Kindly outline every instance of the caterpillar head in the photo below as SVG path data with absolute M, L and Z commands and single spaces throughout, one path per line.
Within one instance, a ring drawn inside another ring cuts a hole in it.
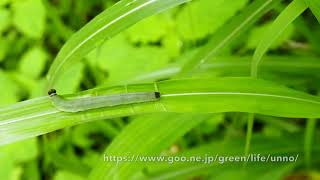
M 155 92 L 155 96 L 158 100 L 159 99 L 161 95 L 160 92 Z
M 55 96 L 56 94 L 57 96 L 56 91 L 55 89 L 51 89 L 48 91 L 48 95 L 51 97 Z

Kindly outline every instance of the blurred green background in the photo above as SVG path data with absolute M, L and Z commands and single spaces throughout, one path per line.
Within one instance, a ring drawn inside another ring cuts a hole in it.
M 86 57 L 84 61 L 74 64 L 68 71 L 56 87 L 59 93 L 66 94 L 92 88 L 97 86 L 119 84 L 137 78 L 147 79 L 153 73 L 184 62 L 201 47 L 206 44 L 211 35 L 249 4 L 250 0 L 195 0 L 189 3 L 145 19 L 115 37 L 100 45 Z M 52 61 L 68 38 L 103 10 L 113 5 L 117 1 L 107 0 L 0 0 L 0 107 L 28 99 L 46 95 L 46 80 L 45 76 Z M 86 175 L 93 166 L 103 150 L 124 127 L 134 119 L 151 117 L 143 116 L 100 121 L 81 125 L 55 132 L 39 137 L 0 147 L 0 179 L 53 179 L 57 180 L 68 179 L 85 179 L 80 175 Z M 300 56 L 317 57 L 320 53 L 320 26 L 309 10 L 291 24 L 272 46 L 271 57 L 275 59 L 279 58 L 295 59 L 299 62 Z M 226 113 L 208 117 L 199 125 L 174 144 L 168 151 L 180 151 L 202 145 L 212 141 L 239 137 L 244 138 L 247 115 L 243 113 Z M 224 50 L 218 60 L 231 59 L 241 60 L 248 62 L 261 37 L 274 19 L 290 1 L 283 1 L 276 9 L 263 16 L 252 28 Z M 263 137 L 281 138 L 295 134 L 303 133 L 305 125 L 305 119 L 288 119 L 264 116 L 260 115 L 255 126 L 255 132 Z M 285 68 L 281 74 L 265 73 L 264 78 L 282 82 L 294 88 L 315 94 L 319 87 L 319 73 L 309 74 L 305 71 L 299 74 L 287 73 Z M 303 167 L 289 174 L 286 179 L 302 179 L 308 176 L 313 178 L 320 177 L 315 167 L 310 171 L 304 171 Z M 250 72 L 235 68 L 235 71 L 214 71 L 197 76 L 222 76 L 226 75 L 241 76 L 248 76 Z M 320 71 L 319 64 L 315 64 L 314 71 Z

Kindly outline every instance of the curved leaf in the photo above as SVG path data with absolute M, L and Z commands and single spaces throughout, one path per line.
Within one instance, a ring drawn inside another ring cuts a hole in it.
M 295 0 L 287 6 L 276 19 L 270 27 L 266 34 L 265 35 L 261 40 L 256 50 L 255 51 L 253 58 L 251 70 L 252 70 L 251 75 L 255 77 L 257 76 L 258 71 L 258 67 L 262 58 L 272 44 L 293 21 L 301 14 L 307 9 L 307 7 L 306 3 L 302 0 Z
M 50 68 L 49 72 L 47 76 L 49 83 L 49 87 L 54 86 L 56 82 L 60 77 L 62 72 L 69 68 L 75 61 L 79 60 L 96 47 L 107 39 L 109 39 L 123 30 L 137 22 L 142 19 L 146 17 L 154 14 L 166 9 L 188 1 L 190 0 L 123 0 L 103 12 L 97 16 L 91 21 L 71 37 L 71 38 L 63 47 L 58 54 Z

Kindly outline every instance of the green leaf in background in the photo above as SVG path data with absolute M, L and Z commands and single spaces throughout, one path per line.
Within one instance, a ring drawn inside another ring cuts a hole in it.
M 258 45 L 260 41 L 261 37 L 263 37 L 266 32 L 270 27 L 272 25 L 271 23 L 267 23 L 253 28 L 249 35 L 249 38 L 246 45 L 248 49 L 255 49 Z M 275 49 L 277 48 L 290 39 L 294 33 L 294 27 L 291 23 L 279 36 L 270 46 L 269 49 Z
M 6 39 L 3 39 L 0 35 L 0 62 L 4 61 L 4 59 L 7 53 L 8 49 L 8 45 Z
M 121 82 L 143 73 L 144 72 L 152 71 L 160 67 L 165 67 L 168 63 L 170 59 L 166 53 L 165 49 L 158 47 L 147 46 L 143 47 L 134 47 L 129 44 L 128 43 L 124 35 L 120 34 L 119 35 L 110 40 L 105 43 L 95 51 L 89 54 L 90 61 L 95 61 L 97 66 L 101 69 L 108 73 L 108 77 L 106 82 Z
M 66 171 L 59 170 L 61 171 L 56 172 L 53 178 L 53 180 L 67 180 L 65 179 L 72 180 L 84 180 L 86 179 L 76 174 Z
M 300 129 L 300 128 L 297 124 L 293 123 L 291 123 L 290 119 L 285 119 L 277 117 L 267 116 L 259 115 L 255 115 L 256 121 L 260 122 L 264 122 L 264 123 L 268 124 L 269 127 L 273 127 L 274 129 L 281 130 L 287 132 L 294 133 L 299 131 Z
M 32 38 L 41 38 L 44 32 L 45 28 L 45 23 L 46 15 L 45 8 L 41 0 L 24 0 L 22 1 L 14 1 L 12 9 L 13 11 L 13 22 L 17 29 L 26 35 Z
M 11 180 L 12 176 L 13 176 L 14 166 L 14 161 L 10 158 L 12 157 L 7 155 L 7 154 L 0 151 L 0 163 L 1 167 L 0 172 L 0 178 L 3 179 Z
M 263 128 L 262 132 L 264 135 L 270 137 L 270 136 L 277 137 L 281 137 L 281 133 L 282 133 L 280 129 L 271 125 L 267 125 Z
M 11 20 L 10 11 L 8 9 L 0 7 L 0 33 L 7 29 L 11 22 Z
M 312 12 L 317 19 L 320 24 L 320 1 L 316 0 L 305 0 Z
M 29 98 L 33 98 L 42 96 L 47 95 L 48 90 L 47 85 L 47 81 L 44 77 L 39 79 L 39 75 L 41 75 L 41 68 L 44 70 L 48 55 L 47 52 L 40 48 L 41 47 L 36 46 L 26 52 L 19 63 L 19 71 L 17 71 L 10 73 L 10 77 L 20 85 L 23 89 L 25 94 L 27 94 Z M 68 94 L 76 92 L 80 86 L 81 81 L 84 75 L 84 64 L 79 62 L 75 64 L 63 73 L 60 75 L 65 78 L 58 81 L 56 88 L 60 94 Z M 34 66 L 38 66 L 38 68 L 34 70 Z
M 39 154 L 37 146 L 37 140 L 36 138 L 32 138 L 30 139 L 18 142 L 4 146 L 0 147 L 0 151 L 3 153 L 7 153 L 7 155 L 11 157 L 12 160 L 16 163 L 18 163 L 30 161 L 35 159 L 38 155 Z
M 47 53 L 40 47 L 38 47 L 36 46 L 27 51 L 22 57 L 22 58 L 19 62 L 19 69 L 21 73 L 35 79 L 39 77 L 44 70 L 48 57 Z
M 35 160 L 37 157 L 39 152 L 38 151 L 37 142 L 36 138 L 31 138 L 33 139 L 30 139 L 15 143 L 0 147 L 0 167 L 1 165 L 0 174 L 0 178 L 3 179 L 13 180 L 17 180 L 21 179 L 21 175 L 23 170 L 22 167 L 18 166 L 19 163 L 26 163 L 30 161 Z
M 259 43 L 259 44 L 255 51 L 253 58 L 251 70 L 252 70 L 251 75 L 256 77 L 258 72 L 258 67 L 262 58 L 264 55 L 272 45 L 285 30 L 293 21 L 307 9 L 307 4 L 303 1 L 305 0 L 294 0 L 284 9 L 272 24 L 264 35 Z
M 154 15 L 145 19 L 129 28 L 126 32 L 131 42 L 135 43 L 139 43 L 140 42 L 144 44 L 147 43 L 160 41 L 170 30 L 171 26 L 172 26 L 173 20 L 170 14 L 165 13 L 161 13 L 163 14 Z
M 84 75 L 84 65 L 82 62 L 78 62 L 76 63 L 75 63 L 60 75 L 60 76 L 64 78 L 58 80 L 56 83 L 55 89 L 61 94 L 68 94 L 73 93 L 77 91 L 80 85 L 80 83 Z
M 39 165 L 38 161 L 34 160 L 24 164 L 24 168 L 23 172 L 22 179 L 29 179 L 36 180 L 40 180 L 41 172 L 39 170 Z
M 0 106 L 8 105 L 13 103 L 18 102 L 19 98 L 18 94 L 19 92 L 19 87 L 16 82 L 13 81 L 10 77 L 10 76 L 0 69 L 0 81 L 1 89 L 2 93 L 0 93 Z
M 45 78 L 43 78 L 37 81 L 36 82 L 36 83 L 32 85 L 32 89 L 29 90 L 30 98 L 33 98 L 40 97 L 47 94 L 47 82 Z
M 217 114 L 212 114 L 211 116 L 200 123 L 195 129 L 203 133 L 204 134 L 208 134 L 214 132 L 218 129 L 218 125 L 222 124 L 224 121 L 225 116 L 224 115 L 223 113 L 215 113 Z
M 61 94 L 68 94 L 76 92 L 79 89 L 81 81 L 84 76 L 84 63 L 76 63 L 61 75 L 65 78 L 58 81 L 56 88 Z M 22 86 L 30 98 L 34 98 L 42 96 L 47 95 L 48 90 L 47 85 L 47 81 L 45 78 L 37 79 L 19 72 L 15 72 L 11 74 L 14 80 L 19 83 L 20 86 Z M 30 53 L 34 49 L 26 53 L 29 58 L 25 59 L 23 68 L 25 68 L 26 73 L 34 68 L 31 66 L 34 65 L 27 62 L 27 60 L 34 61 L 38 58 L 42 58 L 42 60 L 34 63 L 39 63 L 38 65 L 44 66 L 46 64 L 40 64 L 45 62 L 47 58 L 47 54 L 43 50 L 39 51 L 40 49 L 36 48 L 36 52 Z M 31 59 L 30 57 L 35 55 L 39 55 L 35 59 Z M 22 68 L 21 64 L 22 62 L 20 60 L 20 69 Z M 34 72 L 30 72 L 31 76 Z
M 8 45 L 7 38 L 1 35 L 1 33 L 7 29 L 10 25 L 11 24 L 11 20 L 10 11 L 6 8 L 0 7 L 0 62 L 2 62 L 4 59 L 7 53 L 8 49 Z
M 77 126 L 73 129 L 72 134 L 72 143 L 73 143 L 80 147 L 85 148 L 90 148 L 95 142 L 90 135 L 99 133 L 105 137 L 107 137 L 114 138 L 119 132 L 120 131 L 113 127 L 112 127 L 109 122 L 101 121 L 97 121 L 89 124 L 85 124 Z M 100 143 L 102 142 L 97 142 Z
M 168 54 L 170 57 L 174 58 L 178 57 L 180 55 L 181 49 L 183 43 L 180 39 L 176 33 L 177 32 L 170 32 L 162 39 L 162 43 L 167 52 L 165 53 Z
M 12 0 L 0 0 L 0 6 L 3 5 L 5 5 L 11 1 Z
M 200 39 L 205 37 L 209 34 L 215 32 L 219 28 L 229 19 L 236 14 L 236 12 L 243 8 L 249 0 L 239 0 L 235 1 L 229 0 L 198 0 L 187 4 L 178 14 L 176 19 L 177 23 L 177 28 L 179 33 L 183 39 L 188 40 L 195 40 Z
M 144 18 L 157 13 L 164 10 L 178 5 L 189 0 L 123 0 L 103 12 L 97 16 L 90 22 L 80 30 L 72 36 L 60 51 L 49 70 L 47 77 L 49 81 L 49 87 L 55 86 L 56 81 L 61 78 L 60 73 L 64 71 L 74 64 L 75 61 L 79 61 L 98 45 L 101 45 L 101 43 L 117 34 L 123 30 L 134 24 Z

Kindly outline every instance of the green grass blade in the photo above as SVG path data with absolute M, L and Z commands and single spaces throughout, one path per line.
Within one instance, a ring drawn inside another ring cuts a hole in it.
M 312 12 L 317 19 L 320 24 L 320 1 L 316 0 L 305 0 Z
M 270 28 L 270 29 L 266 36 L 262 39 L 257 48 L 254 54 L 253 59 L 251 71 L 251 76 L 253 77 L 257 77 L 259 63 L 264 55 L 272 44 L 281 34 L 293 20 L 294 20 L 301 14 L 306 10 L 307 6 L 302 0 L 294 0 L 278 17 L 274 22 Z M 250 143 L 254 118 L 254 114 L 251 114 L 249 119 L 248 120 L 247 140 L 246 144 L 245 153 L 249 152 Z
M 249 154 L 251 142 L 253 129 L 254 123 L 254 114 L 248 114 L 247 130 L 245 131 L 247 132 L 246 136 L 245 151 L 245 155 L 248 155 Z
M 264 73 L 268 72 L 277 73 L 284 73 L 289 74 L 292 76 L 315 76 L 320 69 L 320 63 L 317 57 L 308 56 L 310 57 L 302 56 L 265 56 L 263 61 L 261 61 L 259 73 Z M 239 57 L 239 56 L 226 56 L 222 57 L 218 57 L 209 59 L 207 63 L 202 66 L 201 69 L 208 70 L 215 72 L 219 72 L 220 74 L 224 74 L 237 76 L 250 74 L 250 72 L 252 57 L 250 56 Z
M 165 81 L 157 83 L 162 96 L 160 101 L 130 105 L 115 106 L 75 113 L 60 112 L 54 108 L 50 101 L 49 97 L 38 98 L 0 109 L 0 144 L 5 144 L 30 137 L 33 137 L 70 126 L 95 120 L 158 112 L 195 113 L 245 112 L 284 117 L 301 118 L 319 118 L 320 101 L 319 97 L 296 91 L 268 81 L 258 79 L 246 78 L 217 78 L 215 79 L 195 79 L 173 80 Z M 72 95 L 74 97 L 89 95 L 101 95 L 113 93 L 126 93 L 126 89 L 123 85 L 115 87 L 95 89 Z M 129 92 L 155 91 L 154 84 L 137 84 L 128 86 Z
M 281 34 L 288 26 L 290 24 L 300 15 L 307 9 L 307 4 L 302 0 L 294 0 L 286 7 L 276 19 L 265 35 L 261 40 L 258 46 L 255 51 L 253 58 L 251 70 L 252 70 L 251 75 L 257 78 L 258 68 L 262 58 L 272 44 Z
M 267 79 L 270 74 L 275 74 L 275 78 L 282 79 L 284 74 L 290 76 L 290 82 L 293 82 L 291 78 L 295 78 L 296 79 L 306 77 L 310 78 L 311 77 L 318 76 L 318 72 L 320 71 L 320 61 L 315 57 L 289 56 L 266 56 L 261 63 L 260 68 L 260 74 L 262 77 Z M 201 65 L 199 69 L 191 74 L 196 77 L 203 75 L 208 76 L 211 74 L 214 74 L 220 76 L 247 76 L 250 72 L 252 57 L 250 56 L 218 56 L 214 57 L 208 58 L 207 62 Z M 163 79 L 167 79 L 178 74 L 181 70 L 181 66 L 173 64 L 167 67 L 163 68 L 134 77 L 123 83 L 142 82 L 152 82 L 156 80 Z
M 157 13 L 168 8 L 173 7 L 180 4 L 189 1 L 187 0 L 123 0 L 116 4 L 112 7 L 106 10 L 97 16 L 91 21 L 81 29 L 72 36 L 63 47 L 58 54 L 49 70 L 47 77 L 49 81 L 49 87 L 53 87 L 63 72 L 71 66 L 75 61 L 80 60 L 88 53 L 100 44 L 106 40 L 109 39 L 118 33 L 142 19 L 149 16 Z
M 309 169 L 311 166 L 311 158 L 313 145 L 315 129 L 316 129 L 316 123 L 317 123 L 316 119 L 308 119 L 307 121 L 305 133 L 305 142 L 304 146 L 305 160 L 306 165 Z
M 233 18 L 230 23 L 228 23 L 220 28 L 211 38 L 209 42 L 186 63 L 179 74 L 179 75 L 183 75 L 190 72 L 193 69 L 198 67 L 199 65 L 204 63 L 209 57 L 214 56 L 220 52 L 220 51 L 234 40 L 254 23 L 263 15 L 267 12 L 273 7 L 276 2 L 279 2 L 279 0 L 257 0 L 244 9 L 243 8 L 243 13 Z

